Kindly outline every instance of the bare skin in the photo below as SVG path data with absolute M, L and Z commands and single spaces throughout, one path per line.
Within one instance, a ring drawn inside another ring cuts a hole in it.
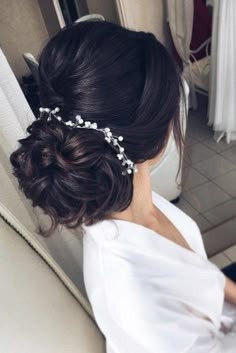
M 166 237 L 181 246 L 191 251 L 193 251 L 176 228 L 152 202 L 152 195 L 150 171 L 150 166 L 157 163 L 161 158 L 164 152 L 164 149 L 158 156 L 153 159 L 137 165 L 138 169 L 138 173 L 135 173 L 133 181 L 134 187 L 133 199 L 129 207 L 125 210 L 121 212 L 117 212 L 112 215 L 112 218 L 131 222 L 142 225 L 153 230 L 159 234 Z M 229 302 L 236 305 L 236 284 L 226 276 L 225 287 L 225 299 Z
M 135 173 L 133 182 L 134 184 L 134 188 L 133 199 L 129 207 L 125 211 L 113 213 L 112 218 L 124 220 L 139 224 L 151 229 L 160 234 L 166 237 L 179 245 L 184 247 L 189 250 L 193 251 L 187 243 L 185 239 L 176 228 L 164 214 L 153 204 L 152 199 L 151 181 L 150 174 L 150 166 L 158 162 L 161 158 L 165 150 L 156 158 L 137 165 L 138 169 L 138 173 Z

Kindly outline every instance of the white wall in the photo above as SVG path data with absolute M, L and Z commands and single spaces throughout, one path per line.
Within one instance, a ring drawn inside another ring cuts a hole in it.
M 54 34 L 60 29 L 55 15 L 53 16 L 52 0 L 0 0 L 0 44 L 17 78 L 29 72 L 27 67 L 22 57 L 23 52 L 31 52 L 36 57 L 50 36 Z M 103 15 L 105 19 L 116 23 L 120 22 L 131 29 L 149 31 L 154 33 L 161 42 L 170 48 L 170 37 L 165 15 L 165 9 L 163 5 L 164 0 L 87 0 L 89 13 L 99 13 Z M 47 22 L 47 28 L 44 21 L 44 20 Z
M 165 0 L 116 0 L 117 7 L 123 24 L 131 29 L 145 31 L 154 33 L 159 40 L 168 48 L 170 49 L 171 46 L 170 41 L 170 34 L 168 26 L 166 20 L 166 10 L 164 4 Z
M 41 49 L 48 38 L 48 34 L 37 0 L 0 0 L 0 45 L 8 60 L 17 78 L 19 78 L 25 73 L 29 72 L 22 56 L 23 52 L 30 52 L 36 56 Z
M 87 0 L 87 4 L 89 12 L 90 13 L 96 13 L 100 14 L 104 16 L 106 20 L 115 23 L 119 23 L 119 19 L 116 7 L 115 0 Z
M 131 29 L 137 30 L 148 31 L 154 33 L 159 40 L 171 51 L 171 46 L 170 33 L 169 28 L 166 21 L 166 15 L 165 0 L 87 0 L 87 3 L 90 13 L 99 13 L 103 15 L 105 19 L 116 23 L 120 23 L 125 26 Z
M 65 25 L 63 16 L 60 9 L 59 2 L 58 0 L 57 1 L 49 0 L 37 0 L 38 3 L 49 35 L 49 37 L 55 36 L 54 35 Z

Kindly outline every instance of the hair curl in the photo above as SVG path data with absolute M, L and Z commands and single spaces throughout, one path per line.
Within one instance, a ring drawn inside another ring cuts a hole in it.
M 180 77 L 173 61 L 165 47 L 150 33 L 133 31 L 105 21 L 85 21 L 73 25 L 60 31 L 44 48 L 39 59 L 39 71 L 41 104 L 51 108 L 60 107 L 61 115 L 64 121 L 73 120 L 76 114 L 80 114 L 84 119 L 97 123 L 99 127 L 110 127 L 113 133 L 124 137 L 123 145 L 129 158 L 136 164 L 153 158 L 159 154 L 165 145 L 170 126 L 172 127 L 176 143 L 181 154 L 183 139 L 179 113 L 179 105 L 182 86 Z M 32 200 L 33 207 L 39 206 L 52 219 L 52 225 L 49 231 L 43 233 L 49 235 L 54 231 L 58 224 L 62 224 L 69 228 L 75 228 L 83 223 L 89 225 L 107 218 L 112 213 L 126 209 L 132 201 L 133 189 L 133 175 L 122 176 L 121 171 L 121 163 L 116 157 L 116 153 L 105 140 L 101 132 L 84 129 L 71 129 L 55 120 L 48 122 L 44 119 L 34 121 L 27 129 L 28 137 L 19 140 L 20 146 L 10 156 L 13 171 L 26 197 Z

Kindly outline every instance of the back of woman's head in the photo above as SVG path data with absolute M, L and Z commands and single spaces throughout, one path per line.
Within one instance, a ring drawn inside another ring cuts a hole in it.
M 64 29 L 51 39 L 41 53 L 39 60 L 40 93 L 42 106 L 52 108 L 59 107 L 63 121 L 74 120 L 77 113 L 86 121 L 96 122 L 99 128 L 109 127 L 113 134 L 124 136 L 122 144 L 129 159 L 136 163 L 140 163 L 155 157 L 164 149 L 171 126 L 180 153 L 182 139 L 179 114 L 179 106 L 181 87 L 181 82 L 172 59 L 162 44 L 150 33 L 132 31 L 105 21 L 84 21 Z M 52 232 L 59 223 L 74 229 L 82 223 L 89 225 L 109 217 L 112 213 L 126 209 L 131 202 L 133 193 L 133 174 L 122 175 L 122 164 L 115 154 L 117 153 L 105 139 L 102 132 L 89 129 L 73 129 L 56 120 L 37 119 L 27 128 L 28 136 L 20 141 L 20 146 L 10 157 L 14 174 L 18 179 L 19 185 L 27 197 L 32 200 L 33 207 L 38 206 L 52 218 Z

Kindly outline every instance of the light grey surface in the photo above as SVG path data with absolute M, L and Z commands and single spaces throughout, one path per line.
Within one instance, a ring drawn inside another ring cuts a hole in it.
M 105 344 L 103 336 L 92 319 L 55 273 L 48 265 L 32 248 L 22 237 L 18 234 L 0 217 L 0 271 L 1 285 L 0 298 L 1 328 L 0 333 L 1 351 L 5 353 L 50 353 L 54 352 L 67 353 L 82 353 L 86 352 L 97 353 L 105 353 Z
M 236 223 L 232 220 L 229 221 L 219 226 L 214 228 L 203 235 L 203 239 L 206 249 L 208 256 L 212 256 L 225 250 L 234 245 L 235 245 L 236 241 Z
M 178 206 L 196 220 L 203 234 L 203 239 L 205 236 L 204 232 L 213 226 L 213 230 L 206 234 L 206 242 L 208 253 L 219 252 L 236 243 L 236 228 L 232 228 L 234 223 L 230 223 L 231 227 L 228 225 L 223 226 L 221 222 L 228 222 L 236 213 L 236 141 L 232 141 L 229 145 L 223 138 L 218 144 L 213 138 L 213 130 L 207 126 L 207 97 L 199 96 L 200 105 L 197 111 L 189 110 L 186 138 L 182 185 L 183 189 Z M 223 228 L 224 234 L 220 234 Z

